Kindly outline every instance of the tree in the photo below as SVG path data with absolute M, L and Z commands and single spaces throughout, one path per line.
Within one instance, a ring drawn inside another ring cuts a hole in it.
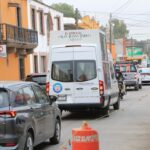
M 58 11 L 62 12 L 64 15 L 64 17 L 69 17 L 76 18 L 80 19 L 81 17 L 81 16 L 80 12 L 75 10 L 73 6 L 66 3 L 60 3 L 56 4 L 57 3 L 53 4 L 50 6 Z
M 128 32 L 127 27 L 125 23 L 124 22 L 124 21 L 116 19 L 113 19 L 112 22 L 113 25 L 114 23 L 113 31 L 115 40 L 116 39 L 123 38 L 127 37 L 125 36 L 129 34 L 129 30 Z

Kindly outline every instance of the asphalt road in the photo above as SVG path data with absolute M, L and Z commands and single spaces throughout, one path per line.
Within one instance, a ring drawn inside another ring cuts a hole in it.
M 106 118 L 104 118 L 99 114 L 83 113 L 85 114 L 77 113 L 73 114 L 68 112 L 64 112 L 62 118 L 62 132 L 61 141 L 59 145 L 51 145 L 47 142 L 44 143 L 36 147 L 35 150 L 61 150 L 62 145 L 64 145 L 70 138 L 71 140 L 71 132 L 73 128 L 77 128 L 81 126 L 82 122 L 82 121 L 86 120 L 93 129 L 97 130 L 99 134 L 100 144 L 100 149 L 103 150 L 150 150 L 150 86 L 143 86 L 142 90 L 137 91 L 131 90 L 129 90 L 127 94 L 121 102 L 120 110 L 116 111 L 115 112 L 112 108 L 111 110 L 110 117 Z

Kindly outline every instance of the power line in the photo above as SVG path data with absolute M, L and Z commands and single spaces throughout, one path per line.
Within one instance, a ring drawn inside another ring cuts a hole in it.
M 124 8 L 132 2 L 131 0 L 127 0 L 126 2 L 114 11 L 113 11 L 112 15 L 114 12 L 118 12 L 119 10 Z
M 131 18 L 121 17 L 116 16 L 114 19 L 117 18 L 128 20 L 139 22 L 144 23 L 150 23 L 149 21 L 145 20 L 139 20 Z

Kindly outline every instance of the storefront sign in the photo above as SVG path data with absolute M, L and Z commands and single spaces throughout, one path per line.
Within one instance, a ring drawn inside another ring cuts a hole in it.
M 7 45 L 0 45 L 0 57 L 7 57 L 6 46 Z

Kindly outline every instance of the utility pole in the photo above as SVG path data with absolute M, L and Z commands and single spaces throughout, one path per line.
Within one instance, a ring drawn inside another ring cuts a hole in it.
M 109 33 L 110 31 L 109 36 L 110 39 L 109 40 L 109 46 L 111 54 L 112 52 L 112 14 L 110 13 L 109 26 L 110 26 Z
M 131 36 L 131 51 L 132 61 L 133 59 L 133 40 Z
M 76 7 L 75 12 L 75 19 L 76 29 L 78 29 L 78 9 Z

